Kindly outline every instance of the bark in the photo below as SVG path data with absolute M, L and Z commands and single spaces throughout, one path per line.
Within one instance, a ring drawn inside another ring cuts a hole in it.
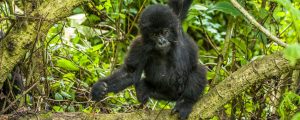
M 46 1 L 41 4 L 37 9 L 30 14 L 28 18 L 19 18 L 9 33 L 4 39 L 0 41 L 0 90 L 2 87 L 3 83 L 8 75 L 19 60 L 25 56 L 26 52 L 31 49 L 34 42 L 38 37 L 45 37 L 46 35 L 42 33 L 47 33 L 48 29 L 56 22 L 62 19 L 71 15 L 72 13 L 72 9 L 77 6 L 84 2 L 84 0 L 53 0 L 51 1 Z
M 1 118 L 11 119 L 28 120 L 177 120 L 176 115 L 172 116 L 170 116 L 170 111 L 166 110 L 162 110 L 164 111 L 140 111 L 129 113 L 106 114 L 102 114 L 84 113 L 77 112 L 71 113 L 49 113 L 33 114 L 21 117 L 16 115 L 14 116 L 4 115 L 0 116 L 0 120 L 2 120 Z
M 291 67 L 286 59 L 284 59 L 282 53 L 274 53 L 276 54 L 265 56 L 260 59 L 254 61 L 246 65 L 239 69 L 221 82 L 207 93 L 202 98 L 195 106 L 191 115 L 189 116 L 192 118 L 208 118 L 213 116 L 216 111 L 230 100 L 248 88 L 256 83 L 264 80 L 269 78 L 278 77 L 283 74 L 297 68 L 295 67 Z M 298 68 L 299 70 L 299 63 Z
M 282 53 L 278 53 L 266 56 L 265 56 L 250 63 L 239 69 L 217 85 L 213 88 L 206 94 L 202 98 L 194 107 L 189 119 L 193 120 L 198 119 L 206 119 L 212 117 L 217 110 L 237 95 L 256 83 L 260 82 L 266 79 L 269 79 L 275 77 L 279 77 L 283 74 L 289 71 L 297 69 L 298 70 L 300 69 L 300 65 L 298 63 L 295 67 L 291 67 L 286 59 L 284 59 Z M 149 119 L 153 120 L 156 119 L 161 120 L 165 120 L 176 119 L 176 115 L 174 116 L 170 116 L 170 110 L 156 111 L 140 111 L 129 113 L 105 114 L 73 113 L 51 113 L 32 115 L 26 116 L 22 119 L 81 119 L 92 119 L 113 120 L 117 119 L 126 120 L 132 120 Z M 1 116 L 7 118 L 9 116 Z

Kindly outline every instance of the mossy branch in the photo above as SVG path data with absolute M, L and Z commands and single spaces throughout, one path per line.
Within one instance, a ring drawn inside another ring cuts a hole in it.
M 204 119 L 212 117 L 217 110 L 237 95 L 239 94 L 253 85 L 264 80 L 275 77 L 278 77 L 284 73 L 296 69 L 300 69 L 300 65 L 294 66 L 296 67 L 291 67 L 286 59 L 284 59 L 282 53 L 277 53 L 265 56 L 250 63 L 239 69 L 214 87 L 206 94 L 202 98 L 194 107 L 189 119 L 193 120 L 198 119 Z M 148 119 L 152 120 L 156 119 L 161 120 L 171 120 L 176 119 L 176 116 L 170 116 L 170 110 L 156 111 L 142 111 L 138 111 L 130 113 L 105 114 L 76 113 L 51 113 L 34 115 L 30 116 L 26 116 L 26 118 L 39 119 L 57 119 L 55 118 L 64 119 L 80 118 L 87 119 L 94 119 L 113 120 L 117 119 L 124 120 L 133 120 Z

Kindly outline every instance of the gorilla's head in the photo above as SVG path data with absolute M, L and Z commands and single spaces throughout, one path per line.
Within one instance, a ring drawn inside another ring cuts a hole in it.
M 154 48 L 162 52 L 166 52 L 169 51 L 173 43 L 175 43 L 177 40 L 179 25 L 179 21 L 176 15 L 168 6 L 160 5 L 151 5 L 144 10 L 140 18 L 139 25 L 139 26 L 143 39 L 147 42 L 151 43 L 156 47 Z

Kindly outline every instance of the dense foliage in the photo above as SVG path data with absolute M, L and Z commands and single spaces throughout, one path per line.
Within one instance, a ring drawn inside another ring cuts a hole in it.
M 92 84 L 100 78 L 107 76 L 121 65 L 128 49 L 130 43 L 139 33 L 137 26 L 138 17 L 143 9 L 150 4 L 165 4 L 167 0 L 93 0 L 73 10 L 73 15 L 53 25 L 48 32 L 43 34 L 46 38 L 37 40 L 33 49 L 24 58 L 19 65 L 27 90 L 38 81 L 42 82 L 25 94 L 14 107 L 16 112 L 21 108 L 40 111 L 46 110 L 58 112 L 100 112 L 107 113 L 130 112 L 138 109 L 138 104 L 133 87 L 116 94 L 111 93 L 101 102 L 96 104 L 90 100 L 89 92 Z M 284 42 L 290 45 L 285 49 L 271 40 L 263 33 L 251 24 L 247 18 L 228 1 L 220 1 L 194 0 L 187 18 L 182 25 L 184 29 L 197 43 L 199 47 L 199 61 L 207 66 L 209 84 L 206 89 L 205 93 L 233 72 L 254 60 L 266 55 L 283 51 L 285 58 L 289 60 L 291 65 L 295 65 L 300 58 L 300 12 L 300 2 L 296 0 L 240 0 L 239 2 L 259 23 Z M 300 119 L 300 72 L 296 70 L 285 74 L 280 77 L 266 80 L 253 86 L 239 95 L 222 107 L 212 119 L 272 119 L 276 118 L 287 119 Z M 25 13 L 31 11 L 22 0 L 0 1 L 0 36 L 4 37 L 9 32 L 15 21 L 26 19 Z M 175 103 L 151 99 L 143 109 L 159 110 L 172 108 Z M 7 103 L 14 101 L 16 97 L 9 93 Z M 32 0 L 31 7 L 40 5 L 39 0 Z

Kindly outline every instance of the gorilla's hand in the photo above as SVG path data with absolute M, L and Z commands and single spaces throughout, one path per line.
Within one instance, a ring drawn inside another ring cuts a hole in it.
M 106 82 L 99 82 L 95 84 L 94 84 L 92 88 L 91 94 L 93 102 L 94 101 L 98 101 L 102 100 L 107 93 L 107 87 L 108 87 Z

